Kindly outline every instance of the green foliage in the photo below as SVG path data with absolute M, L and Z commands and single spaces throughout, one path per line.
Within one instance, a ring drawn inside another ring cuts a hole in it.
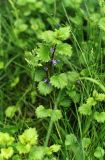
M 14 152 L 12 147 L 7 147 L 9 148 L 2 148 L 1 151 L 1 157 L 5 158 L 3 159 L 7 159 L 11 158 Z
M 54 75 L 52 76 L 50 80 L 51 84 L 55 87 L 59 89 L 62 89 L 67 86 L 67 77 L 65 73 L 60 73 L 62 74 Z
M 94 156 L 98 159 L 102 158 L 104 155 L 104 149 L 101 147 L 97 147 L 94 153 Z
M 96 112 L 94 114 L 94 118 L 97 122 L 102 123 L 104 123 L 105 121 L 105 112 L 100 112 L 102 113 Z
M 30 129 L 26 129 L 23 134 L 19 136 L 19 141 L 22 143 L 20 144 L 26 145 L 24 144 L 36 145 L 37 143 L 37 139 L 38 137 L 37 132 L 35 128 L 28 128 Z
M 91 110 L 92 106 L 87 104 L 84 104 L 79 107 L 79 112 L 84 115 L 91 115 L 92 113 L 92 108 Z
M 60 1 L 56 0 L 9 0 L 5 1 L 1 0 L 0 3 L 0 160 L 72 160 L 84 160 L 105 159 L 104 150 L 105 145 L 104 143 L 105 139 L 104 135 L 105 129 L 104 125 L 105 119 L 105 111 L 104 107 L 105 99 L 105 88 L 104 84 L 105 80 L 105 26 L 105 4 L 104 0 L 64 0 Z
M 45 96 L 51 93 L 52 89 L 52 86 L 51 85 L 46 83 L 42 81 L 41 82 L 40 81 L 38 85 L 38 89 L 40 93 L 40 94 L 45 95 Z
M 37 118 L 42 118 L 51 117 L 52 121 L 54 122 L 62 118 L 62 114 L 60 110 L 56 109 L 55 110 L 49 109 L 45 109 L 44 106 L 40 105 L 41 106 L 37 107 L 36 112 Z
M 68 146 L 72 146 L 76 144 L 77 143 L 77 139 L 75 135 L 73 134 L 69 134 L 71 135 L 66 135 L 65 145 Z
M 69 44 L 65 43 L 59 43 L 56 48 L 56 53 L 67 56 L 71 57 L 72 53 L 72 48 Z
M 13 118 L 18 109 L 17 108 L 16 106 L 9 106 L 5 111 L 5 113 L 6 117 L 11 118 Z
M 52 109 L 45 109 L 44 106 L 40 105 L 41 106 L 37 107 L 36 112 L 37 118 L 42 118 L 51 117 Z
M 50 51 L 49 47 L 41 45 L 40 45 L 37 51 L 38 56 L 39 60 L 43 61 L 44 62 L 48 62 L 50 59 Z

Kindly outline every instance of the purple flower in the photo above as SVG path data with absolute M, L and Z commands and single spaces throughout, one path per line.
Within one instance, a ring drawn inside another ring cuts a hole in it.
M 46 84 L 48 82 L 48 78 L 45 78 L 44 81 Z
M 45 71 L 48 71 L 48 67 L 46 65 L 44 68 Z
M 55 49 L 52 47 L 50 49 L 51 54 L 53 54 Z
M 57 60 L 53 59 L 52 62 L 53 65 L 56 65 L 57 64 Z

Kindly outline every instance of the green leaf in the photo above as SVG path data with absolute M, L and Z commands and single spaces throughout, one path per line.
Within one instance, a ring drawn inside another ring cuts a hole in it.
M 4 62 L 2 61 L 0 61 L 0 69 L 3 69 L 4 67 Z
M 70 45 L 66 43 L 59 43 L 56 48 L 56 53 L 59 54 L 71 57 L 72 53 L 72 49 L 71 45 Z
M 99 23 L 98 24 L 100 29 L 104 31 L 105 31 L 105 18 L 103 16 L 99 21 Z
M 71 146 L 75 144 L 77 144 L 77 139 L 75 135 L 73 134 L 68 134 L 70 135 L 66 135 L 65 145 L 67 146 Z
M 37 62 L 38 64 L 37 59 L 31 52 L 26 51 L 25 54 L 25 59 L 29 65 L 33 66 L 33 67 L 37 66 Z
M 44 70 L 40 69 L 42 68 L 38 68 L 34 70 L 36 71 L 35 72 L 34 81 L 39 82 L 44 79 L 45 75 L 46 75 Z
M 83 138 L 82 140 L 82 144 L 84 148 L 87 148 L 91 143 L 91 139 L 89 138 Z
M 26 145 L 26 144 L 35 145 L 37 144 L 38 135 L 36 129 L 34 128 L 28 128 L 30 129 L 26 129 L 21 136 L 20 134 L 19 136 L 19 140 L 21 144 Z
M 93 96 L 96 101 L 100 101 L 100 102 L 105 100 L 105 94 L 103 93 L 98 93 L 95 89 L 93 92 Z
M 13 160 L 22 160 L 20 156 L 18 155 L 14 155 L 12 159 Z
M 100 112 L 102 113 L 96 112 L 94 114 L 94 118 L 97 122 L 102 123 L 104 123 L 105 121 L 105 112 Z
M 55 145 L 50 146 L 49 148 L 52 153 L 54 152 L 58 152 L 60 150 L 61 146 L 59 145 L 53 144 Z
M 14 152 L 13 148 L 11 147 L 7 147 L 9 148 L 2 148 L 1 150 L 1 154 L 4 159 L 10 159 L 12 156 Z
M 84 115 L 88 115 L 88 116 L 92 114 L 92 112 L 91 107 L 93 107 L 87 104 L 84 104 L 79 107 L 79 112 Z
M 7 133 L 0 132 L 0 145 L 4 145 L 8 146 L 13 144 L 14 140 L 14 138 Z
M 52 89 L 52 86 L 51 85 L 46 83 L 42 81 L 41 82 L 40 81 L 38 85 L 38 89 L 40 93 L 40 94 L 45 95 L 45 96 L 51 93 Z
M 65 26 L 67 27 L 60 27 L 60 29 L 59 30 L 55 30 L 56 38 L 62 41 L 68 39 L 70 35 L 70 31 L 71 31 L 69 26 Z
M 37 50 L 37 54 L 39 59 L 44 62 L 48 62 L 50 59 L 50 48 L 48 46 L 40 45 L 38 49 Z
M 74 103 L 78 103 L 80 100 L 80 94 L 77 93 L 76 90 L 68 90 L 67 93 L 73 101 Z
M 79 78 L 79 73 L 74 71 L 70 71 L 66 73 L 68 74 L 67 75 L 68 81 L 69 81 L 73 83 L 77 81 Z
M 53 122 L 57 121 L 62 118 L 62 115 L 61 110 L 55 109 L 57 110 L 52 110 L 52 114 L 51 117 Z
M 92 97 L 90 97 L 88 98 L 86 104 L 87 102 L 87 105 L 91 106 L 95 106 L 97 104 L 96 100 Z
M 53 43 L 55 40 L 56 39 L 55 35 L 56 34 L 52 31 L 49 30 L 44 32 L 39 36 L 40 38 L 41 39 L 48 43 Z
M 14 78 L 11 83 L 11 87 L 15 87 L 19 82 L 19 76 L 18 76 Z
M 94 153 L 94 156 L 99 159 L 103 157 L 104 155 L 104 149 L 101 147 L 97 147 Z
M 5 113 L 6 117 L 11 118 L 13 118 L 18 109 L 17 108 L 16 106 L 9 106 L 5 111 Z
M 16 144 L 16 148 L 19 153 L 20 154 L 24 154 L 29 153 L 31 149 L 31 145 L 29 144 L 27 144 L 25 145 L 19 142 Z
M 60 110 L 56 109 L 56 110 L 49 109 L 45 109 L 44 106 L 40 105 L 41 106 L 37 107 L 36 112 L 37 118 L 42 118 L 51 117 L 52 118 L 52 122 L 53 120 L 54 122 L 62 118 L 62 114 Z
M 41 146 L 36 146 L 32 148 L 29 154 L 29 156 L 28 160 L 42 160 L 44 158 L 45 152 L 45 148 Z
M 67 77 L 65 73 L 60 73 L 62 74 L 54 75 L 50 78 L 50 80 L 51 84 L 55 87 L 59 89 L 62 89 L 67 86 Z
M 42 118 L 51 117 L 52 109 L 45 109 L 44 106 L 40 105 L 41 106 L 37 107 L 36 112 L 37 118 Z

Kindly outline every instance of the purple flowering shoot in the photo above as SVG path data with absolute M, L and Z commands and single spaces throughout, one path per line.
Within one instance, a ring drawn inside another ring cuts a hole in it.
M 46 65 L 44 68 L 45 71 L 48 71 L 48 67 Z
M 46 84 L 48 82 L 48 78 L 45 78 L 44 81 Z
M 53 54 L 55 49 L 53 48 L 55 47 L 51 47 L 50 50 L 51 54 Z
M 56 65 L 57 64 L 57 60 L 53 59 L 52 62 L 53 65 Z
M 53 59 L 52 62 L 53 65 L 55 65 L 61 61 L 59 60 Z

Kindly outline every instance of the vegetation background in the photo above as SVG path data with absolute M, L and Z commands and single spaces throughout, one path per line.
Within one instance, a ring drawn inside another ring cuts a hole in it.
M 105 108 L 104 110 L 105 100 L 105 4 L 104 0 L 0 0 L 0 160 L 58 160 L 105 160 Z

